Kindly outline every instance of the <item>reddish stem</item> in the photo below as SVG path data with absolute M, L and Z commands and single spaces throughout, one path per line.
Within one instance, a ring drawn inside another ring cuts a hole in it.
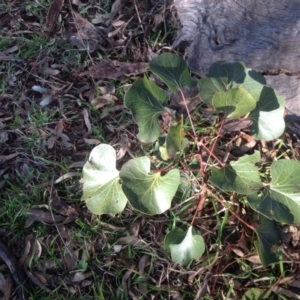
M 208 162 L 213 153 L 218 139 L 221 135 L 221 131 L 225 121 L 225 120 L 224 118 L 221 122 L 220 127 L 217 133 L 217 135 L 214 141 L 211 151 L 209 152 L 209 156 L 207 160 Z M 204 169 L 205 171 L 207 167 L 207 164 Z
M 227 208 L 230 212 L 233 215 L 242 223 L 247 227 L 253 231 L 255 230 L 253 226 L 247 223 L 243 220 L 235 213 L 231 210 Z M 220 204 L 225 207 L 223 201 L 208 188 L 205 189 L 220 203 Z

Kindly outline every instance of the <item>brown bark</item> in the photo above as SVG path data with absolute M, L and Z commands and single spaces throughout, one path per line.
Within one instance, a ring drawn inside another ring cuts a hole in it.
M 201 76 L 205 76 L 210 65 L 217 61 L 235 62 L 240 61 L 245 63 L 247 67 L 270 75 L 266 76 L 268 85 L 276 89 L 286 100 L 286 106 L 290 114 L 300 115 L 300 16 L 300 0 L 195 0 L 173 0 L 183 27 L 174 43 L 174 47 L 184 47 L 189 46 L 189 53 L 188 64 L 192 71 Z

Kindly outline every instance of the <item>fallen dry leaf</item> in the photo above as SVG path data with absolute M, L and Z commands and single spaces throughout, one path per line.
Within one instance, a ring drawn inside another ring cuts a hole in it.
M 88 272 L 84 273 L 80 272 L 76 272 L 73 277 L 72 280 L 74 282 L 80 282 L 87 278 L 91 277 L 93 274 L 93 272 Z
M 15 45 L 16 46 L 13 46 L 4 50 L 3 51 L 4 54 L 11 54 L 11 53 L 19 51 L 19 47 Z
M 232 247 L 231 249 L 236 255 L 240 257 L 244 257 L 244 252 L 238 248 L 236 248 Z
M 32 236 L 30 235 L 26 237 L 25 242 L 25 247 L 23 251 L 22 255 L 19 261 L 19 263 L 22 267 L 24 265 L 27 269 L 28 265 L 28 257 L 30 252 L 31 246 L 31 244 Z
M 58 70 L 53 68 L 45 67 L 44 66 L 43 73 L 46 75 L 50 75 L 55 76 L 59 74 L 61 72 Z
M 102 142 L 100 140 L 96 139 L 87 139 L 85 138 L 83 139 L 86 144 L 93 145 L 98 145 Z
M 102 94 L 115 94 L 116 88 L 115 90 L 115 85 L 110 83 L 106 83 L 108 84 L 104 84 L 103 86 L 99 86 L 99 90 L 100 90 Z M 100 84 L 102 83 L 103 84 L 100 80 L 99 83 Z
M 6 155 L 0 155 L 0 161 L 6 161 L 11 159 L 15 157 L 21 153 L 12 153 L 14 154 Z
M 56 266 L 58 266 L 56 261 L 54 260 L 45 260 L 47 261 L 43 261 L 42 264 L 42 268 L 46 270 L 50 269 L 54 269 L 58 267 Z
M 232 154 L 240 156 L 245 154 L 246 153 L 250 150 L 254 148 L 257 142 L 252 136 L 247 134 L 243 132 L 240 132 L 240 143 L 236 142 L 239 147 L 233 150 L 232 149 Z M 242 141 L 247 143 L 245 143 L 241 145 Z
M 129 277 L 130 279 L 130 275 L 135 271 L 132 269 L 130 269 L 126 271 L 122 278 L 122 285 L 119 287 L 118 288 L 116 293 L 119 299 L 121 291 L 123 292 L 126 298 L 128 297 L 129 293 L 128 289 L 131 287 Z
M 108 107 L 107 109 L 107 107 L 103 109 L 101 115 L 100 114 L 100 119 L 103 119 L 104 118 L 111 113 L 117 111 L 122 110 L 124 109 L 124 105 L 116 105 L 113 107 Z
M 68 248 L 65 245 L 64 256 L 64 262 L 66 267 L 69 272 L 76 270 L 77 264 L 79 260 L 78 257 L 79 252 L 77 251 L 72 251 Z
M 51 290 L 46 287 L 35 275 L 27 270 L 26 271 L 27 275 L 33 283 L 43 290 L 49 293 L 51 293 Z M 42 274 L 39 274 L 39 278 L 41 278 Z
M 128 24 L 124 22 L 124 24 L 119 27 L 118 27 L 114 30 L 108 33 L 107 36 L 110 39 L 115 36 L 119 34 L 120 35 L 122 35 L 123 31 L 124 33 L 125 25 Z M 124 41 L 124 39 L 122 39 L 122 44 Z M 122 22 L 121 20 L 120 22 Z
M 118 239 L 118 243 L 122 245 L 123 244 L 128 244 L 133 246 L 137 246 L 137 245 L 145 242 L 141 239 L 137 237 L 133 236 L 124 236 L 126 237 L 122 237 Z
M 53 209 L 61 215 L 69 217 L 76 217 L 79 215 L 78 211 L 79 209 L 73 204 L 69 205 L 69 204 L 62 200 L 58 197 L 52 197 L 51 201 L 51 205 Z
M 87 134 L 84 135 L 88 136 L 90 135 L 92 131 L 91 124 L 89 118 L 89 114 L 87 110 L 88 109 L 83 109 L 82 113 L 84 120 L 86 126 L 88 130 Z
M 113 4 L 110 12 L 110 16 L 109 20 L 108 20 L 106 25 L 110 26 L 113 21 L 118 13 L 120 13 L 122 6 L 122 2 L 124 1 L 120 0 L 115 0 Z
M 26 242 L 25 246 L 22 256 L 19 261 L 19 263 L 24 269 L 28 269 L 30 264 L 31 264 L 33 256 L 36 261 L 41 257 L 42 253 L 42 246 L 38 239 L 33 234 L 29 234 L 27 237 L 26 235 L 25 244 Z
M 243 129 L 248 128 L 252 123 L 252 121 L 247 119 L 242 119 L 242 118 L 238 120 L 230 120 L 226 122 L 222 128 L 222 132 L 226 132 L 239 131 Z
M 247 260 L 255 264 L 257 264 L 261 265 L 261 261 L 259 255 L 257 254 L 253 254 L 255 255 L 252 255 L 244 258 Z
M 48 12 L 46 20 L 46 28 L 48 36 L 50 36 L 53 32 L 56 26 L 59 15 L 62 8 L 64 4 L 64 0 L 53 0 L 49 9 Z
M 9 300 L 10 298 L 11 293 L 12 281 L 11 282 L 10 278 L 5 278 L 0 272 L 0 291 L 2 292 L 3 296 L 2 300 Z
M 15 59 L 13 55 L 8 55 L 2 54 L 0 51 L 0 61 L 14 61 Z
M 292 291 L 288 290 L 275 286 L 271 288 L 274 293 L 276 294 L 280 294 L 286 296 L 290 299 L 300 299 L 300 295 L 297 294 Z
M 114 253 L 119 253 L 122 249 L 122 245 L 119 245 L 117 244 L 113 246 Z
M 130 232 L 132 236 L 138 237 L 140 230 L 141 227 L 145 225 L 146 220 L 143 216 L 142 218 L 137 219 L 132 225 L 130 229 Z
M 47 284 L 47 280 L 46 279 L 42 274 L 37 272 L 33 272 L 33 275 L 43 284 Z
M 162 12 L 156 13 L 153 18 L 154 24 L 154 28 L 153 26 L 152 31 L 156 32 L 157 27 L 163 22 L 164 22 L 165 18 L 165 15 L 163 11 Z
M 92 52 L 97 49 L 99 44 L 104 44 L 105 40 L 104 39 L 104 35 L 91 23 L 87 20 L 83 18 L 80 14 L 70 8 L 69 7 L 70 11 L 64 20 L 65 26 L 65 35 L 69 42 L 76 47 L 81 50 L 85 50 L 88 52 Z
M 81 173 L 77 172 L 69 172 L 61 176 L 54 181 L 54 184 L 56 184 L 66 179 L 78 176 L 81 176 Z
M 26 228 L 30 227 L 34 222 L 39 222 L 46 223 L 50 224 L 57 223 L 64 221 L 65 218 L 66 217 L 55 214 L 51 214 L 51 212 L 38 209 L 34 209 L 32 208 L 27 211 L 27 219 L 24 226 Z
M 115 96 L 111 94 L 106 94 L 96 98 L 95 98 L 91 100 L 91 104 L 96 108 L 98 109 L 111 103 L 112 103 L 119 99 Z
M 147 279 L 145 275 L 146 273 L 145 268 L 150 264 L 149 260 L 149 256 L 147 255 L 143 255 L 139 261 L 138 267 L 139 269 L 140 278 L 139 283 L 139 293 L 140 291 L 141 295 L 145 295 L 146 294 L 148 289 L 147 288 Z
M 59 123 L 54 129 L 47 127 L 46 129 L 52 133 L 47 142 L 48 149 L 52 149 L 55 143 L 59 143 L 64 147 L 69 150 L 70 150 L 74 149 L 74 145 L 70 143 L 70 139 L 67 135 L 63 133 L 63 129 L 65 129 Z M 60 138 L 61 141 L 57 140 Z
M 146 72 L 146 68 L 148 67 L 148 63 L 138 62 L 134 63 L 128 62 L 121 62 L 115 60 L 109 61 L 94 65 L 90 67 L 88 71 L 83 72 L 78 75 L 81 76 L 88 75 L 93 78 L 98 79 L 106 79 L 121 80 L 124 76 L 128 76 L 140 74 Z
M 80 284 L 81 287 L 85 287 L 91 285 L 92 283 L 92 281 L 88 280 L 83 280 Z
M 300 286 L 300 280 L 289 280 L 291 281 L 287 282 L 288 285 L 294 287 L 298 288 L 299 290 Z
M 70 164 L 68 168 L 70 169 L 73 168 L 82 168 L 84 166 L 85 162 L 86 161 L 77 161 L 79 162 L 74 162 Z
M 105 23 L 108 19 L 108 17 L 107 16 L 102 14 L 99 14 L 90 21 L 94 24 Z
M 8 134 L 6 130 L 2 130 L 4 131 L 0 131 L 0 142 L 2 143 L 6 143 L 8 140 Z M 0 121 L 1 123 L 1 119 Z

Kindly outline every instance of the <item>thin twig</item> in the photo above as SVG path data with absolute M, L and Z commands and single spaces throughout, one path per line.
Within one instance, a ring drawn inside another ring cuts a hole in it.
M 247 227 L 253 231 L 255 230 L 255 228 L 249 224 L 247 223 L 238 216 L 238 215 L 228 208 L 227 208 L 230 212 L 233 215 L 242 223 Z M 208 188 L 207 187 L 207 191 L 223 206 L 224 206 L 224 205 L 223 201 Z
M 225 120 L 224 118 L 221 122 L 220 127 L 217 133 L 217 135 L 214 141 L 211 151 L 209 152 L 209 156 L 207 160 L 208 162 L 210 158 L 211 158 L 212 154 L 213 153 L 218 139 L 221 135 L 222 128 L 224 124 Z M 205 171 L 207 167 L 207 164 L 204 168 Z
M 193 132 L 195 140 L 197 138 L 196 136 L 196 132 L 194 126 L 189 110 L 187 104 L 183 91 L 180 88 L 180 91 L 182 98 L 184 102 L 184 103 L 188 116 Z M 200 147 L 199 147 L 198 143 L 196 143 L 197 147 L 197 150 L 200 151 Z
M 143 26 L 142 22 L 138 9 L 136 2 L 136 0 L 134 0 L 134 4 L 137 15 L 139 22 L 140 25 L 143 30 L 144 32 L 145 30 Z

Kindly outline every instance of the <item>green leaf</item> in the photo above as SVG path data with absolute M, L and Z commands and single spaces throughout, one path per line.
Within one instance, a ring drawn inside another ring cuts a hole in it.
M 159 153 L 158 157 L 163 160 L 166 161 L 170 160 L 169 159 L 169 157 L 167 151 L 166 145 L 165 144 L 159 147 Z
M 163 53 L 155 58 L 151 61 L 149 66 L 151 71 L 157 74 L 167 85 L 171 92 L 176 92 L 177 90 L 181 90 L 185 87 L 192 88 L 194 84 L 189 72 L 188 68 L 184 59 L 177 55 L 170 53 Z
M 139 157 L 131 160 L 124 164 L 120 172 L 120 177 L 123 182 L 123 190 L 133 208 L 143 213 L 152 215 L 157 214 L 161 214 L 170 208 L 172 200 L 180 183 L 180 175 L 178 169 L 174 169 L 163 176 L 159 173 L 150 174 L 150 160 L 146 157 Z
M 164 248 L 168 251 L 170 251 L 170 245 L 175 244 L 180 244 L 183 240 L 187 232 L 187 225 L 184 229 L 179 227 L 176 227 L 169 232 L 165 237 L 164 244 Z
M 290 224 L 300 225 L 300 164 L 298 161 L 290 160 L 280 160 L 272 163 L 270 173 L 272 180 L 269 186 L 263 189 L 262 195 L 255 196 L 255 195 L 248 196 L 248 201 L 251 207 L 255 210 L 269 218 L 285 223 Z
M 161 135 L 156 142 L 154 148 L 154 154 L 158 159 L 166 161 L 173 159 L 180 152 L 184 150 L 184 149 L 188 144 L 188 140 L 183 138 L 184 136 L 183 123 L 183 119 L 180 120 L 182 121 L 172 123 L 169 130 L 169 131 L 167 135 Z
M 198 260 L 203 254 L 205 250 L 205 244 L 203 238 L 198 234 L 193 234 L 193 228 L 194 227 L 190 226 L 187 231 L 183 231 L 182 229 L 176 228 L 169 232 L 165 240 L 165 248 L 170 249 L 171 253 L 172 260 L 177 263 L 184 265 L 187 265 L 193 261 L 191 260 Z
M 270 299 L 269 290 L 262 289 L 258 288 L 249 288 L 244 294 L 242 298 L 242 300 L 257 300 Z
M 167 161 L 169 160 L 169 157 L 167 151 L 166 144 L 166 140 L 167 136 L 168 135 L 164 134 L 160 136 L 159 137 L 156 142 L 154 146 L 153 153 L 156 157 L 157 159 Z
M 262 75 L 252 70 L 247 68 L 241 63 L 227 63 L 219 62 L 212 65 L 207 76 L 199 80 L 198 87 L 201 97 L 205 103 L 219 110 L 223 110 L 228 118 L 236 118 L 244 115 L 250 113 L 249 118 L 253 123 L 251 127 L 251 133 L 257 139 L 271 140 L 277 138 L 283 133 L 285 126 L 283 115 L 284 113 L 284 99 L 278 95 L 276 91 L 271 88 L 265 86 L 266 82 Z M 246 90 L 248 94 L 231 92 L 231 91 L 237 88 Z M 227 91 L 227 97 L 223 94 Z M 239 100 L 241 96 L 244 100 Z
M 125 106 L 132 111 L 133 117 L 137 123 L 139 127 L 139 132 L 138 137 L 142 142 L 149 143 L 153 142 L 159 137 L 161 129 L 159 124 L 158 119 L 162 112 L 164 112 L 164 108 L 162 104 L 167 102 L 168 100 L 167 94 L 154 83 L 145 77 L 139 80 L 134 83 L 128 91 L 125 96 Z
M 239 87 L 244 89 L 250 94 L 251 94 L 255 101 L 258 101 L 262 90 L 266 82 L 263 76 L 253 70 L 246 68 L 244 64 L 239 62 L 233 63 L 218 62 L 211 65 L 207 77 L 201 78 L 198 83 L 198 87 L 201 97 L 205 103 L 212 106 L 213 104 L 213 98 L 218 92 L 223 91 L 227 91 L 231 89 Z
M 166 140 L 166 145 L 167 151 L 169 158 L 173 158 L 174 157 L 181 151 L 182 147 L 182 143 L 184 135 L 183 124 L 183 119 L 182 119 L 178 122 L 176 122 L 172 124 L 169 130 Z
M 261 195 L 253 194 L 247 196 L 247 198 L 248 202 L 252 209 L 262 214 L 268 218 L 270 219 L 274 219 L 281 223 L 290 224 L 294 223 L 294 217 L 290 210 L 290 208 L 284 204 L 277 201 L 272 197 L 269 188 L 265 188 L 262 192 Z
M 262 214 L 261 217 L 261 227 L 256 231 L 259 237 L 259 242 L 257 246 L 261 259 L 264 265 L 265 266 L 273 262 L 277 261 L 277 257 L 275 253 L 271 253 L 270 249 L 282 239 L 282 233 L 274 220 L 285 223 L 299 225 L 300 223 L 300 170 L 300 163 L 296 161 L 286 160 L 280 160 L 272 163 L 270 173 L 272 180 L 269 186 L 264 189 L 261 195 L 249 195 L 248 200 L 251 207 Z
M 254 164 L 260 161 L 260 155 L 258 151 L 255 151 L 255 153 L 251 155 L 246 155 L 242 157 L 237 161 L 230 162 L 230 165 L 223 168 L 222 169 L 212 168 L 212 175 L 209 180 L 213 184 L 223 190 L 228 191 L 234 191 L 241 194 L 251 194 L 262 188 L 261 180 L 258 173 L 258 169 Z
M 270 172 L 272 180 L 270 184 L 268 198 L 263 200 L 261 204 L 257 209 L 259 212 L 262 211 L 263 214 L 268 206 L 269 208 L 269 214 L 266 214 L 267 217 L 271 217 L 274 219 L 279 221 L 284 220 L 289 224 L 293 224 L 300 225 L 300 162 L 293 160 L 280 160 L 272 163 Z M 277 205 L 280 209 L 274 209 Z M 268 199 L 269 203 L 265 201 Z
M 263 139 L 267 141 L 272 140 L 279 137 L 283 133 L 285 128 L 284 115 L 284 98 L 278 95 L 274 89 L 268 87 L 264 87 L 257 103 L 256 107 L 250 114 L 247 118 L 253 121 L 251 128 L 251 132 L 253 136 L 257 139 Z
M 116 153 L 113 147 L 106 144 L 102 144 L 95 147 L 91 152 L 88 160 L 83 167 L 83 193 L 82 200 L 84 200 L 89 210 L 95 214 L 108 214 L 110 213 L 115 214 L 123 211 L 128 200 L 122 190 L 119 178 L 119 172 L 116 168 Z
M 82 272 L 86 271 L 88 267 L 88 263 L 84 260 L 80 260 L 77 264 L 77 266 L 76 266 L 78 270 L 81 270 Z
M 259 227 L 255 231 L 258 238 L 258 242 L 255 242 L 255 244 L 263 266 L 266 267 L 272 263 L 278 262 L 277 249 L 277 244 L 282 240 L 283 233 L 277 223 L 273 220 L 267 218 L 260 214 L 260 223 Z
M 195 176 L 188 174 L 184 172 L 180 172 L 180 184 L 172 201 L 174 203 L 172 204 L 177 204 L 181 203 L 187 199 L 190 198 L 196 187 L 194 182 L 195 180 Z M 188 206 L 194 205 L 194 201 L 190 201 L 186 204 L 188 205 L 183 205 L 177 212 L 176 210 L 176 214 L 179 215 L 181 210 L 185 210 Z
M 201 98 L 207 105 L 212 106 L 213 106 L 212 100 L 215 95 L 220 92 L 226 91 L 229 89 L 224 88 L 224 85 L 217 79 L 216 78 L 204 77 L 199 80 L 198 85 L 199 92 L 201 96 Z
M 256 102 L 252 95 L 242 88 L 234 88 L 227 91 L 221 92 L 216 93 L 213 97 L 212 102 L 213 107 L 218 110 L 224 112 L 226 118 L 231 119 L 237 118 L 245 115 L 254 109 L 256 105 Z

